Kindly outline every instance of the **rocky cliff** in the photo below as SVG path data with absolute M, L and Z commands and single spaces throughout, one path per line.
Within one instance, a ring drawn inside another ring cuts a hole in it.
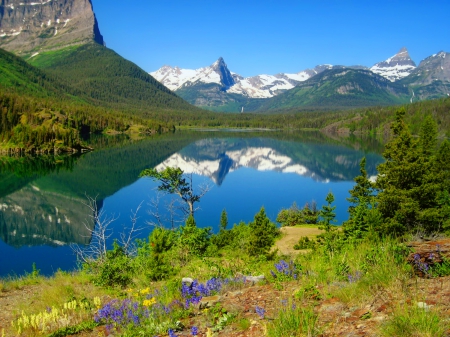
M 0 47 L 20 55 L 37 53 L 44 50 L 59 49 L 71 45 L 81 44 L 92 41 L 103 44 L 103 38 L 100 32 L 93 8 L 91 0 L 0 0 Z

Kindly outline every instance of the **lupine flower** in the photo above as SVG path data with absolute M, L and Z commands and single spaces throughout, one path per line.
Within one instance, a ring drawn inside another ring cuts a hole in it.
M 168 330 L 169 337 L 177 337 L 173 330 L 171 329 Z
M 264 308 L 256 306 L 255 308 L 255 312 L 259 315 L 261 319 L 264 319 L 265 315 L 265 311 L 266 312 Z
M 191 331 L 191 335 L 193 336 L 197 336 L 198 334 L 198 328 L 196 326 L 192 326 Z

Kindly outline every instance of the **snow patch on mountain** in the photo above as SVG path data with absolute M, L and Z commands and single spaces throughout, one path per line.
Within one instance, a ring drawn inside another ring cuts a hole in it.
M 331 69 L 333 65 L 320 65 L 312 69 L 308 69 L 295 73 L 281 73 L 274 75 L 264 74 L 245 78 L 238 74 L 230 72 L 222 58 L 220 58 L 210 66 L 193 70 L 191 69 L 182 69 L 178 67 L 164 66 L 156 71 L 150 73 L 154 78 L 171 90 L 174 91 L 186 86 L 191 86 L 200 83 L 215 83 L 221 86 L 225 91 L 246 96 L 252 98 L 270 98 L 275 96 L 280 93 L 293 88 L 298 84 L 327 69 Z
M 392 82 L 396 81 L 403 78 L 407 76 L 416 68 L 416 64 L 412 61 L 406 48 L 403 47 L 398 53 L 393 56 L 382 62 L 377 63 L 370 68 L 371 71 L 388 79 Z

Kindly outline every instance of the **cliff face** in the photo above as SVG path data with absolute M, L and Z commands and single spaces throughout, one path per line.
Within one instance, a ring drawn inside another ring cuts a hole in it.
M 81 44 L 93 41 L 103 45 L 103 38 L 101 34 L 94 14 L 91 0 L 0 0 L 0 47 L 20 55 L 39 52 L 45 50 L 58 49 L 70 45 Z

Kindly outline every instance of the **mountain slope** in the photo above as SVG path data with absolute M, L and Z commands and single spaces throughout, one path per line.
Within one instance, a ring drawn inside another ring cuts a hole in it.
M 416 68 L 416 64 L 412 60 L 406 48 L 403 46 L 397 54 L 393 56 L 382 62 L 376 64 L 370 68 L 371 71 L 388 79 L 393 82 L 403 78 L 409 75 Z
M 69 98 L 68 91 L 70 92 L 70 88 L 64 83 L 60 81 L 54 76 L 49 75 L 48 73 L 30 65 L 21 58 L 13 54 L 2 49 L 0 49 L 0 72 L 2 76 L 0 78 L 0 86 L 3 91 L 7 91 L 40 97 L 64 97 Z
M 399 81 L 400 84 L 410 87 L 413 91 L 415 100 L 420 100 L 438 98 L 444 96 L 450 96 L 450 53 L 441 51 L 421 61 L 418 67 L 412 71 L 410 75 Z
M 340 109 L 379 105 L 390 105 L 403 103 L 408 101 L 409 97 L 409 93 L 407 88 L 401 85 L 394 83 L 370 71 L 361 69 L 340 68 L 327 70 L 299 84 L 293 89 L 279 95 L 266 101 L 259 110 L 261 111 L 301 107 L 327 109 Z
M 60 49 L 66 46 L 82 44 L 93 41 L 103 45 L 103 39 L 93 9 L 91 0 L 51 0 L 47 1 L 27 0 L 2 0 L 0 6 L 0 47 L 19 55 L 34 54 L 45 50 Z
M 45 71 L 70 83 L 79 95 L 83 95 L 93 104 L 123 111 L 136 112 L 143 116 L 154 110 L 165 110 L 196 111 L 197 109 L 183 100 L 133 63 L 123 58 L 112 50 L 95 43 L 89 43 L 67 51 L 67 49 L 54 52 L 42 53 L 29 60 L 30 63 L 45 70 Z

